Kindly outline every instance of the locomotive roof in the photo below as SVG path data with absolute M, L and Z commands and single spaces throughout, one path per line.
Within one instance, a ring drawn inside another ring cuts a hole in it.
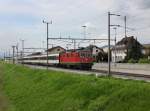
M 49 49 L 45 51 L 47 52 L 48 51 L 49 52 L 55 49 L 60 48 L 64 50 L 65 52 L 65 49 L 64 48 L 60 46 L 56 46 L 56 47 L 49 48 Z
M 68 52 L 79 52 L 86 51 L 90 51 L 90 50 L 85 48 L 81 48 L 79 49 L 72 49 L 65 51 Z

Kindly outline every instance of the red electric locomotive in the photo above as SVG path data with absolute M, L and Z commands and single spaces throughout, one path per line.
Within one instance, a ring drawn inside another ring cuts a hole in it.
M 81 50 L 83 51 L 69 51 L 61 53 L 60 52 L 59 59 L 59 64 L 62 66 L 70 68 L 74 68 L 87 69 L 91 69 L 91 68 L 93 64 L 93 59 L 91 51 L 87 51 Z

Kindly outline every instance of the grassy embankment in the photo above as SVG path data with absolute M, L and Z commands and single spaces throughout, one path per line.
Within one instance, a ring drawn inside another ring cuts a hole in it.
M 10 64 L 0 64 L 1 75 L 3 75 L 3 89 L 8 98 L 10 103 L 13 107 L 13 111 L 150 111 L 150 83 L 146 83 L 138 81 L 125 80 L 110 78 L 103 77 L 99 78 L 95 78 L 94 76 L 72 75 L 68 73 L 59 72 L 53 71 L 39 70 L 31 69 L 26 67 L 9 65 Z

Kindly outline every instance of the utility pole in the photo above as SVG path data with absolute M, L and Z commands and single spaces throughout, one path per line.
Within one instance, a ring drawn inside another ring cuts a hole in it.
M 126 16 L 124 16 L 125 29 L 125 39 L 127 36 L 127 29 L 126 31 L 127 27 L 126 25 L 127 19 L 126 21 Z
M 16 46 L 17 56 L 17 63 L 18 61 L 18 45 L 19 47 L 18 42 Z
M 13 64 L 15 64 L 15 57 L 14 59 L 15 55 L 15 46 L 12 46 L 13 50 Z
M 111 40 L 110 35 L 110 28 L 111 26 L 115 26 L 120 27 L 120 25 L 111 25 L 110 22 L 110 16 L 121 16 L 117 14 L 113 14 L 109 12 L 108 13 L 108 76 L 111 76 L 111 66 L 110 55 L 111 57 L 110 48 L 110 38 Z
M 42 41 L 42 45 L 43 51 L 44 53 L 44 45 L 45 41 Z
M 7 63 L 7 50 L 5 53 L 5 59 Z
M 117 32 L 117 28 L 116 27 L 112 28 L 115 30 L 115 67 L 116 65 L 116 40 Z
M 52 49 L 54 46 L 54 44 L 48 44 L 51 45 Z
M 111 63 L 110 62 L 110 12 L 108 12 L 108 76 L 112 75 L 110 73 L 110 69 L 111 71 L 110 67 Z
M 10 51 L 9 49 L 9 64 L 11 62 L 11 58 Z
M 69 46 L 72 44 L 66 44 L 66 49 L 69 50 Z
M 24 41 L 26 41 L 22 39 L 21 41 L 22 45 L 21 57 L 22 63 L 23 65 L 24 61 Z
M 74 50 L 76 50 L 76 40 L 74 40 Z
M 83 25 L 85 26 L 82 26 L 83 28 L 84 33 L 83 31 L 84 39 L 86 39 L 86 27 L 88 26 Z
M 126 16 L 124 16 L 124 20 L 125 30 L 125 37 L 127 43 L 127 21 Z M 128 54 L 129 56 L 128 51 L 128 45 L 126 51 L 127 49 L 127 56 L 126 56 L 128 60 Z M 127 44 L 126 43 L 126 45 L 127 45 Z
M 4 53 L 4 62 L 5 60 L 5 51 Z
M 48 39 L 49 33 L 49 24 L 52 24 L 52 20 L 50 23 L 43 20 L 43 24 L 44 22 L 47 26 L 47 71 L 48 69 L 48 46 L 49 44 L 48 45 L 49 41 L 49 37 Z

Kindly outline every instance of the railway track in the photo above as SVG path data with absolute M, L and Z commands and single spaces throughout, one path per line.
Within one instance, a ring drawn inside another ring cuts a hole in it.
M 138 77 L 142 77 L 149 78 L 150 80 L 150 75 L 140 74 L 129 73 L 123 72 L 119 72 L 111 71 L 111 74 L 114 75 L 120 75 L 129 76 Z M 92 72 L 98 72 L 103 73 L 107 73 L 107 71 L 101 70 L 99 70 L 93 69 Z
M 52 70 L 59 71 L 70 72 L 78 74 L 90 75 L 92 74 L 98 76 L 107 76 L 107 71 L 103 70 L 98 70 L 94 69 L 90 70 L 84 70 L 70 69 L 55 67 L 50 67 L 47 69 Z M 138 74 L 131 73 L 121 72 L 117 72 L 111 71 L 112 77 L 126 79 L 141 80 L 148 82 L 150 82 L 150 75 Z M 44 69 L 46 69 L 46 67 L 44 66 L 26 65 L 27 66 L 31 68 Z
M 150 82 L 150 75 L 141 74 L 129 73 L 123 72 L 119 72 L 111 71 L 112 76 L 114 77 L 126 79 L 140 80 L 143 80 L 149 82 Z M 91 72 L 99 73 L 103 73 L 107 74 L 107 71 L 103 70 L 97 70 L 93 69 Z

